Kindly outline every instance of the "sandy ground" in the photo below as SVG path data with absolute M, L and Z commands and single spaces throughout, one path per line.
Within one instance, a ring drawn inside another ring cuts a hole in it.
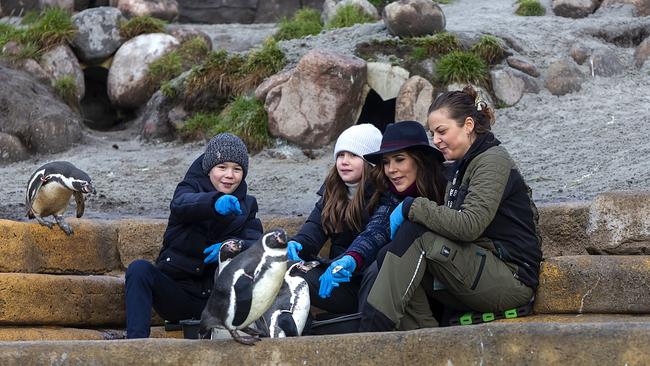
M 533 189 L 537 203 L 590 200 L 599 193 L 607 191 L 650 189 L 650 132 L 650 74 L 647 68 L 641 71 L 632 68 L 632 49 L 609 44 L 613 51 L 627 67 L 624 74 L 610 78 L 594 77 L 584 83 L 581 91 L 561 97 L 554 96 L 545 90 L 538 94 L 527 94 L 516 106 L 498 110 L 494 132 L 517 161 L 524 176 Z M 127 130 L 116 132 L 89 132 L 83 143 L 64 153 L 48 156 L 39 156 L 27 161 L 0 167 L 1 187 L 0 218 L 21 219 L 24 214 L 24 192 L 30 174 L 43 163 L 54 160 L 69 160 L 92 175 L 99 194 L 88 198 L 85 217 L 98 218 L 141 217 L 167 218 L 170 199 L 176 185 L 182 178 L 188 166 L 203 151 L 203 142 L 184 144 L 177 143 L 145 144 L 136 139 L 134 133 Z M 522 55 L 534 62 L 543 73 L 554 59 L 567 55 L 572 43 L 586 38 L 585 29 L 612 25 L 650 23 L 650 17 L 638 18 L 611 16 L 597 16 L 576 20 L 554 16 L 550 10 L 550 1 L 543 1 L 548 11 L 544 17 L 519 17 L 514 15 L 514 0 L 456 0 L 453 4 L 443 6 L 447 19 L 447 30 L 481 32 L 510 37 L 523 49 Z M 304 154 L 296 147 L 281 145 L 251 157 L 248 179 L 251 194 L 257 196 L 261 215 L 307 215 L 317 198 L 315 194 L 332 162 L 331 146 Z M 311 44 L 327 44 L 327 34 L 299 42 L 305 51 Z M 347 51 L 349 44 L 331 46 Z M 345 39 L 338 33 L 337 40 Z

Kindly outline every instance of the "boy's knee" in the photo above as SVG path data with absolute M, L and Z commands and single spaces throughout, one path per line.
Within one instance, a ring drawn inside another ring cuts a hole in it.
M 127 280 L 134 277 L 146 277 L 151 274 L 155 267 L 148 261 L 142 259 L 138 259 L 131 263 L 128 267 L 125 275 Z

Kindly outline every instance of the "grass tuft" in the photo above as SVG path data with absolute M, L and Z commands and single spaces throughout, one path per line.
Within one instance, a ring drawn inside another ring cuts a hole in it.
M 77 94 L 78 90 L 74 79 L 70 74 L 65 76 L 61 77 L 54 81 L 53 86 L 56 93 L 66 104 L 73 108 L 78 108 L 78 103 Z
M 72 21 L 70 14 L 61 8 L 52 7 L 54 8 L 48 8 L 41 12 L 39 16 L 23 33 L 19 43 L 24 44 L 34 43 L 38 48 L 44 52 L 56 46 L 63 44 L 70 43 L 76 34 L 77 30 Z
M 323 26 L 320 20 L 320 15 L 318 11 L 308 8 L 304 8 L 297 11 L 291 19 L 283 18 L 278 25 L 279 29 L 274 36 L 277 40 L 285 40 L 303 38 L 308 35 L 315 35 L 321 32 L 323 28 Z
M 522 16 L 541 16 L 545 15 L 546 10 L 540 3 L 539 1 L 535 0 L 518 0 L 517 3 L 519 4 L 515 13 L 516 14 Z
M 453 83 L 467 83 L 479 85 L 483 85 L 487 82 L 488 68 L 485 62 L 478 56 L 472 52 L 458 51 L 453 51 L 448 54 L 441 57 L 437 65 L 437 75 L 440 82 L 446 85 Z
M 505 57 L 506 53 L 501 41 L 497 37 L 489 35 L 483 35 L 478 42 L 471 47 L 470 51 L 475 53 L 476 55 L 480 57 L 489 65 L 495 64 L 501 61 Z
M 422 48 L 426 51 L 426 55 L 422 59 L 436 55 L 443 55 L 453 51 L 457 51 L 462 50 L 462 45 L 458 38 L 455 34 L 447 32 L 441 32 L 430 36 L 409 38 L 405 39 L 406 44 L 412 45 L 414 48 Z M 415 56 L 423 56 L 422 51 L 417 51 Z
M 165 21 L 148 16 L 136 16 L 127 21 L 120 24 L 120 34 L 126 41 L 142 34 L 155 33 L 165 33 Z
M 371 23 L 377 21 L 373 17 L 367 14 L 361 9 L 355 5 L 349 4 L 351 5 L 345 5 L 338 8 L 334 16 L 330 20 L 327 25 L 327 28 L 330 29 L 343 28 L 352 26 L 356 24 Z

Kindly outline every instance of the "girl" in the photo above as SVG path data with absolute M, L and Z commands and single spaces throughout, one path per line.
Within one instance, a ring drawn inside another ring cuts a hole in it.
M 530 303 L 538 283 L 539 265 L 542 257 L 536 225 L 537 212 L 530 196 L 530 191 L 508 153 L 490 131 L 494 118 L 494 111 L 479 98 L 471 85 L 461 91 L 447 92 L 438 97 L 430 107 L 427 121 L 435 145 L 452 165 L 453 175 L 448 183 L 444 204 L 424 197 L 406 198 L 390 216 L 391 235 L 396 237 L 387 247 L 387 252 L 377 262 L 379 271 L 362 310 L 361 331 L 384 331 L 396 329 L 412 329 L 412 323 L 436 323 L 429 308 L 418 305 L 430 298 L 450 309 L 486 312 L 501 311 Z

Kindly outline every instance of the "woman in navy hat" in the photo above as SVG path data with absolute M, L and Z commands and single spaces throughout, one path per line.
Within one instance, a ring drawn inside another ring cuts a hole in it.
M 445 179 L 442 174 L 442 163 L 444 159 L 441 153 L 430 145 L 425 129 L 418 121 L 403 121 L 388 125 L 383 135 L 379 151 L 364 155 L 366 160 L 376 165 L 377 172 L 376 190 L 370 201 L 370 207 L 376 207 L 365 229 L 350 245 L 343 256 L 332 263 L 320 278 L 319 296 L 327 297 L 342 283 L 350 281 L 352 274 L 365 270 L 361 293 L 359 295 L 360 304 L 365 300 L 364 288 L 368 288 L 366 277 L 368 273 L 373 273 L 373 264 L 379 251 L 390 239 L 389 217 L 394 208 L 407 197 L 425 197 L 431 201 L 443 203 Z
M 430 107 L 427 123 L 435 145 L 450 162 L 453 174 L 448 184 L 444 203 L 424 197 L 407 198 L 390 214 L 391 241 L 377 260 L 378 272 L 362 310 L 361 331 L 385 331 L 397 329 L 414 329 L 425 323 L 437 324 L 428 305 L 429 299 L 443 305 L 445 311 L 489 313 L 501 313 L 530 303 L 538 283 L 539 267 L 542 256 L 537 228 L 537 211 L 530 195 L 530 190 L 510 156 L 490 131 L 494 120 L 494 112 L 477 94 L 470 85 L 459 91 L 448 92 L 439 96 Z

